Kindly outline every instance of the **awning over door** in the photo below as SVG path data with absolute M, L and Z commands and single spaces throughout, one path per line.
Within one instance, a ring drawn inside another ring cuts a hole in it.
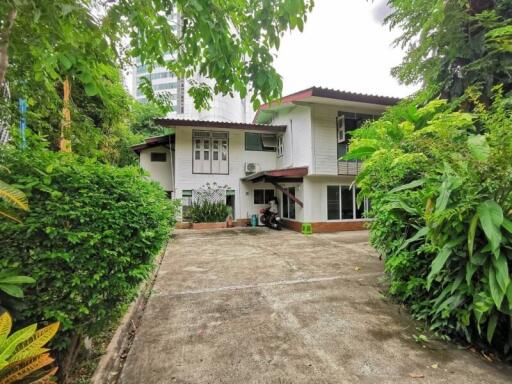
M 290 168 L 264 171 L 249 175 L 241 179 L 243 181 L 250 181 L 254 183 L 261 182 L 267 182 L 272 184 L 279 190 L 300 206 L 303 207 L 303 202 L 293 195 L 289 193 L 287 189 L 281 186 L 279 183 L 299 183 L 303 182 L 303 177 L 308 174 L 308 167 L 296 167 L 294 168 Z
M 284 169 L 272 170 L 263 171 L 249 175 L 241 179 L 242 181 L 263 182 L 280 182 L 284 183 L 289 182 L 302 182 L 304 176 L 308 175 L 308 167 L 297 167 L 293 168 L 288 168 Z

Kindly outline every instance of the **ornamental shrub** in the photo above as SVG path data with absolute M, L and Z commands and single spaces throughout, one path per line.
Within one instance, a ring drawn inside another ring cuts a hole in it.
M 206 201 L 201 202 L 193 204 L 190 209 L 189 213 L 194 223 L 202 223 L 221 222 L 225 221 L 230 213 L 229 207 L 224 203 L 213 203 Z
M 122 308 L 134 298 L 139 285 L 152 270 L 154 259 L 166 242 L 177 207 L 168 200 L 165 193 L 156 183 L 146 180 L 139 169 L 130 167 L 120 168 L 103 164 L 71 154 L 55 153 L 42 149 L 15 150 L 4 146 L 0 155 L 0 163 L 11 171 L 2 175 L 2 179 L 25 192 L 31 209 L 22 218 L 22 224 L 0 219 L 0 248 L 2 252 L 0 269 L 17 269 L 34 278 L 37 283 L 26 290 L 25 307 L 21 314 L 28 322 L 59 320 L 63 331 L 59 333 L 55 346 L 65 348 L 71 335 L 94 335 L 108 327 L 118 316 Z

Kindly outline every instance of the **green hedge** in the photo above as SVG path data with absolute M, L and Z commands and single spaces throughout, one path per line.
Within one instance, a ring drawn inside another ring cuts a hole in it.
M 57 347 L 65 349 L 69 334 L 94 335 L 108 327 L 118 316 L 121 309 L 133 299 L 140 284 L 152 270 L 154 258 L 164 246 L 173 223 L 176 206 L 168 200 L 163 190 L 155 183 L 146 180 L 139 169 L 130 167 L 119 168 L 84 159 L 71 154 L 54 153 L 43 149 L 28 149 L 22 152 L 4 148 L 0 154 L 0 163 L 11 171 L 1 175 L 4 180 L 22 189 L 28 195 L 30 210 L 20 225 L 0 218 L 0 248 L 2 252 L 0 269 L 15 268 L 36 279 L 37 283 L 27 290 L 22 317 L 30 322 L 60 320 L 63 327 L 57 338 Z

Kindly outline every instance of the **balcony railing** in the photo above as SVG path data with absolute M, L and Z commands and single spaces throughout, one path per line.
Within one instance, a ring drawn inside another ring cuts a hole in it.
M 348 161 L 347 161 L 342 160 L 338 161 L 338 175 L 357 175 L 361 170 L 362 166 L 362 162 L 358 160 L 354 160 Z

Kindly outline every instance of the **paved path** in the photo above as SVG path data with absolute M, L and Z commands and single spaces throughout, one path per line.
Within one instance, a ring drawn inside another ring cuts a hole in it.
M 280 232 L 263 229 L 235 229 L 222 231 L 178 231 L 168 248 L 151 297 L 121 377 L 121 384 L 205 384 L 228 383 L 234 384 L 389 383 L 511 383 L 512 369 L 496 363 L 490 363 L 473 353 L 450 344 L 440 344 L 424 347 L 414 342 L 411 335 L 421 333 L 405 313 L 401 313 L 397 306 L 386 301 L 379 292 L 382 263 L 368 244 L 366 232 L 358 232 L 305 236 L 289 231 Z

